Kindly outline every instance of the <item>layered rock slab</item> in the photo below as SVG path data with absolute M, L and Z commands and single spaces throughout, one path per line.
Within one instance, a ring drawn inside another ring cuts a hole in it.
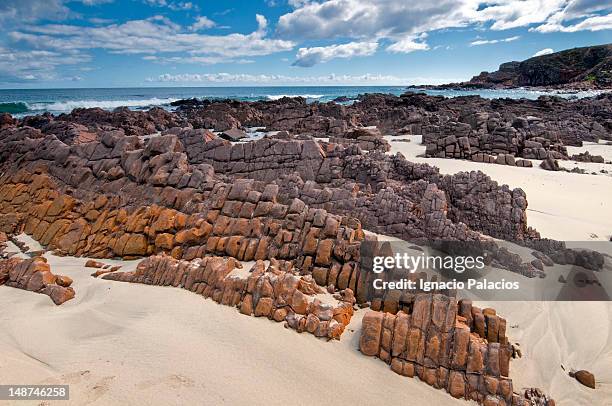
M 140 263 L 135 271 L 104 274 L 103 279 L 144 284 L 179 287 L 194 292 L 221 304 L 238 308 L 242 314 L 268 318 L 280 322 L 285 322 L 287 326 L 299 332 L 308 332 L 316 336 L 331 339 L 339 339 L 352 317 L 355 300 L 352 291 L 348 289 L 339 292 L 329 304 L 316 297 L 324 292 L 310 276 L 300 276 L 289 262 L 272 260 L 267 267 L 263 261 L 259 260 L 247 271 L 239 268 L 243 266 L 233 258 L 211 257 L 198 258 L 191 261 L 177 260 L 168 256 L 158 255 L 147 258 Z
M 36 257 L 28 259 L 22 259 L 17 257 L 13 257 L 5 260 L 0 260 L 0 285 L 4 285 L 47 295 L 56 305 L 60 305 L 69 300 L 75 298 L 75 290 L 70 286 L 72 283 L 72 279 L 66 276 L 53 274 L 48 263 L 44 257 Z
M 485 331 L 479 331 L 481 323 L 476 321 L 476 328 L 470 326 L 464 317 L 459 314 L 458 309 L 465 313 L 467 308 L 467 303 L 458 302 L 453 298 L 439 294 L 417 294 L 408 311 L 401 311 L 396 314 L 373 311 L 367 312 L 363 319 L 360 341 L 360 350 L 365 355 L 378 357 L 389 365 L 394 372 L 409 377 L 417 377 L 433 387 L 447 391 L 453 397 L 476 401 L 484 405 L 499 405 L 528 406 L 533 404 L 554 406 L 554 402 L 543 395 L 532 399 L 538 403 L 531 403 L 532 395 L 514 393 L 512 381 L 509 377 L 509 364 L 514 350 L 503 336 L 499 336 L 499 326 L 494 334 L 488 330 L 495 330 L 494 322 L 490 321 Z M 487 336 L 493 336 L 493 340 L 489 341 Z

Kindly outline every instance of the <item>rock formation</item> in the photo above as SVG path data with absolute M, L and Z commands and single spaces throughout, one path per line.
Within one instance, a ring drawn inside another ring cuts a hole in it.
M 178 115 L 194 127 L 222 131 L 231 128 L 264 127 L 269 131 L 275 130 L 338 139 L 345 138 L 344 143 L 355 143 L 355 139 L 364 136 L 378 138 L 378 132 L 369 129 L 365 134 L 363 128 L 374 126 L 383 134 L 420 134 L 436 140 L 452 135 L 457 138 L 468 137 L 473 153 L 510 154 L 528 159 L 541 158 L 542 150 L 567 156 L 563 146 L 572 145 L 580 146 L 582 141 L 593 141 L 599 139 L 612 139 L 612 118 L 609 113 L 612 103 L 612 95 L 605 93 L 595 97 L 569 101 L 560 97 L 542 96 L 536 100 L 494 99 L 484 99 L 477 96 L 447 98 L 408 92 L 400 96 L 380 94 L 369 94 L 361 96 L 351 105 L 339 105 L 335 103 L 307 103 L 305 99 L 299 98 L 260 102 L 216 101 L 189 101 L 180 105 L 177 111 Z M 468 145 L 460 145 L 455 147 L 465 149 Z
M 56 305 L 60 305 L 65 302 L 75 297 L 75 292 L 71 286 L 72 281 L 69 277 L 61 275 L 56 275 L 51 272 L 50 267 L 45 258 L 41 257 L 36 257 L 28 259 L 23 259 L 16 257 L 9 258 L 11 259 L 0 260 L 0 285 L 4 285 L 47 295 Z
M 509 88 L 525 86 L 530 87 L 534 86 L 545 87 L 564 87 L 572 89 L 583 88 L 607 89 L 612 88 L 612 44 L 569 49 L 545 55 L 533 57 L 521 62 L 514 61 L 501 64 L 498 71 L 492 72 L 483 72 L 469 81 L 438 86 L 438 88 Z
M 362 265 L 367 244 L 375 242 L 363 229 L 411 240 L 478 242 L 492 253 L 492 263 L 530 277 L 545 275 L 544 262 L 555 261 L 599 269 L 602 257 L 566 249 L 562 242 L 543 239 L 527 225 L 527 198 L 522 190 L 501 186 L 480 171 L 442 176 L 435 167 L 409 162 L 401 154 L 387 155 L 389 145 L 378 130 L 422 134 L 433 143 L 448 137 L 447 130 L 463 134 L 440 150 L 466 158 L 494 153 L 499 163 L 517 165 L 517 157 L 544 149 L 548 157 L 566 157 L 563 140 L 609 135 L 608 97 L 599 97 L 579 105 L 552 98 L 535 101 L 485 101 L 476 97 L 451 101 L 414 94 L 398 96 L 367 95 L 351 106 L 305 102 L 297 99 L 258 103 L 189 101 L 180 104 L 178 112 L 83 109 L 57 117 L 46 115 L 14 120 L 3 117 L 0 132 L 0 231 L 15 236 L 23 231 L 57 254 L 98 258 L 145 258 L 134 272 L 121 272 L 93 262 L 95 276 L 118 281 L 180 287 L 239 309 L 244 314 L 266 317 L 324 338 L 339 338 L 353 314 L 353 304 L 371 302 L 373 310 L 364 321 L 362 352 L 387 360 L 396 372 L 417 376 L 435 386 L 447 389 L 453 396 L 474 399 L 486 405 L 518 404 L 528 398 L 541 405 L 553 404 L 537 391 L 515 395 L 507 371 L 512 350 L 505 333 L 505 321 L 491 309 L 480 309 L 445 295 L 380 296 L 373 299 L 367 293 L 368 276 Z M 550 110 L 567 112 L 584 111 L 583 117 L 598 116 L 603 124 L 575 127 L 555 136 L 552 129 L 562 121 L 548 116 Z M 283 132 L 250 142 L 227 141 L 206 128 L 239 135 L 238 129 L 257 125 Z M 509 240 L 537 251 L 540 262 L 523 263 L 519 255 L 499 247 L 491 237 Z M 65 280 L 36 289 L 64 299 L 72 292 Z M 321 301 L 322 288 L 336 294 L 333 304 Z M 5 270 L 1 280 L 28 287 Z M 0 269 L 21 267 L 13 259 L 0 263 Z M 239 261 L 257 261 L 250 271 L 241 270 Z M 33 269 L 44 268 L 42 260 L 31 260 Z M 527 118 L 536 110 L 542 119 Z M 329 136 L 327 142 L 308 135 Z
M 515 392 L 509 374 L 510 361 L 514 352 L 505 335 L 506 321 L 495 314 L 493 309 L 477 309 L 468 301 L 458 301 L 443 295 L 420 294 L 415 296 L 408 311 L 400 311 L 395 314 L 371 311 L 364 316 L 360 341 L 360 350 L 364 355 L 375 356 L 389 364 L 392 371 L 408 377 L 415 377 L 436 388 L 445 390 L 453 397 L 476 401 L 483 405 L 502 405 L 525 406 L 536 404 L 553 406 L 554 402 L 543 395 L 535 396 L 534 390 L 522 395 Z
M 267 317 L 278 322 L 286 322 L 287 326 L 300 332 L 308 331 L 318 337 L 333 339 L 339 339 L 353 314 L 354 295 L 350 289 L 342 290 L 336 296 L 335 304 L 323 303 L 316 295 L 324 292 L 310 276 L 300 276 L 297 271 L 290 262 L 272 260 L 267 268 L 263 261 L 258 260 L 248 272 L 238 269 L 243 266 L 233 258 L 209 257 L 198 258 L 190 261 L 178 260 L 163 255 L 149 257 L 140 263 L 135 272 L 116 272 L 105 275 L 102 279 L 156 285 L 180 287 L 202 295 L 224 305 L 237 307 L 242 314 L 258 317 Z

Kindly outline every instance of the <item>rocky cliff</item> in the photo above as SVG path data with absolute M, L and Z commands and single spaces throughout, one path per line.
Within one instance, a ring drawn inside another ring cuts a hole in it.
M 441 87 L 497 88 L 526 86 L 579 88 L 592 89 L 607 89 L 612 88 L 612 44 L 575 48 L 540 56 L 530 58 L 522 62 L 514 61 L 501 64 L 498 70 L 494 72 L 483 72 L 466 82 L 443 85 Z

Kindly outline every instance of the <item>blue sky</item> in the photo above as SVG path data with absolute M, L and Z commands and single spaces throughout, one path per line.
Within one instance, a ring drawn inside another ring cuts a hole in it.
M 419 83 L 441 83 L 468 79 L 483 70 L 495 70 L 500 63 L 564 49 L 612 42 L 612 2 L 588 0 L 504 0 L 483 2 L 474 0 L 207 0 L 0 0 L 0 88 L 274 85 L 403 85 Z

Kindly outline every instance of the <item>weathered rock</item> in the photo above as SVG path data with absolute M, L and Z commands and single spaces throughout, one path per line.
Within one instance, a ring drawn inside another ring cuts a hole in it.
M 594 375 L 590 372 L 585 370 L 580 370 L 569 374 L 571 375 L 570 376 L 574 377 L 577 381 L 586 386 L 590 388 L 595 389 L 595 379 Z
M 435 387 L 444 389 L 455 398 L 472 399 L 483 405 L 524 405 L 529 400 L 538 400 L 537 405 L 555 405 L 553 401 L 537 390 L 527 391 L 524 396 L 513 393 L 512 382 L 508 377 L 512 348 L 505 338 L 505 320 L 498 316 L 494 309 L 488 308 L 481 311 L 466 300 L 456 302 L 454 298 L 438 294 L 418 294 L 409 300 L 411 305 L 404 310 L 412 309 L 409 315 L 402 310 L 394 314 L 372 311 L 367 312 L 363 318 L 359 349 L 365 355 L 378 357 L 389 364 L 392 370 L 398 374 L 411 377 L 417 375 L 423 381 Z M 484 315 L 487 321 L 486 330 L 480 334 L 476 331 L 470 333 L 470 327 L 464 323 L 476 313 Z
M 236 142 L 249 137 L 248 136 L 244 131 L 243 131 L 236 128 L 231 128 L 220 133 L 220 137 L 225 139 L 229 141 Z
M 553 171 L 559 171 L 560 169 L 559 163 L 554 159 L 550 157 L 549 157 L 542 161 L 540 165 L 541 168 L 546 170 Z
M 353 313 L 354 296 L 348 291 L 341 292 L 335 305 L 325 305 L 313 297 L 320 291 L 309 276 L 298 276 L 294 274 L 293 265 L 288 262 L 272 260 L 267 270 L 262 261 L 257 261 L 246 275 L 233 274 L 236 267 L 241 267 L 240 263 L 234 259 L 209 256 L 188 261 L 175 259 L 167 255 L 150 256 L 138 264 L 136 271 L 107 273 L 102 279 L 128 282 L 180 287 L 202 295 L 224 305 L 237 306 L 242 314 L 269 318 L 279 322 L 287 320 L 288 326 L 301 332 L 306 331 L 320 337 L 339 339 L 345 327 L 349 323 Z
M 5 284 L 8 286 L 48 295 L 57 306 L 75 297 L 75 291 L 69 286 L 73 280 L 67 276 L 55 275 L 50 271 L 50 266 L 46 263 L 46 259 L 42 257 L 36 257 L 28 259 L 22 259 L 15 257 L 5 260 L 0 260 L 0 285 Z

